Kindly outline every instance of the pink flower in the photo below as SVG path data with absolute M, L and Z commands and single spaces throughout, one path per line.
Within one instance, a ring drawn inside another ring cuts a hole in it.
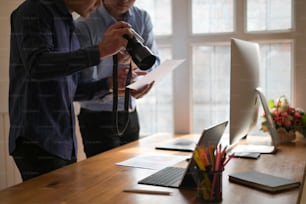
M 286 127 L 290 127 L 292 124 L 290 120 L 286 120 L 285 119 L 284 124 Z
M 268 103 L 272 118 L 275 124 L 276 128 L 283 128 L 287 130 L 288 131 L 302 131 L 306 133 L 306 116 L 303 110 L 299 108 L 295 108 L 289 105 L 287 98 L 285 96 L 281 96 L 276 102 L 273 100 L 269 100 Z M 262 116 L 263 120 L 261 129 L 264 133 L 268 131 L 267 125 L 266 116 L 264 113 Z
M 280 112 L 280 115 L 283 117 L 287 117 L 288 115 L 288 113 L 286 112 Z
M 301 118 L 301 113 L 299 112 L 294 112 L 294 117 L 297 118 Z
M 295 112 L 295 109 L 293 107 L 289 107 L 288 110 L 289 113 L 291 113 Z

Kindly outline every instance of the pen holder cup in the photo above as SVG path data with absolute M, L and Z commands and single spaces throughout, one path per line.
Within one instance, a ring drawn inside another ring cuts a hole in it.
M 199 199 L 205 203 L 217 203 L 222 201 L 222 179 L 223 171 L 199 171 L 199 175 L 197 185 L 197 191 Z

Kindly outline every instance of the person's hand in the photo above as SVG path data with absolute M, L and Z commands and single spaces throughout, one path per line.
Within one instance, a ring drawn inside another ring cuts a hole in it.
M 119 68 L 118 71 L 118 76 L 117 80 L 118 84 L 118 96 L 124 96 L 126 87 L 126 83 L 127 75 L 129 71 L 129 67 L 125 67 L 123 68 Z M 113 76 L 110 76 L 108 79 L 108 81 L 110 89 L 113 89 Z M 134 72 L 132 72 L 132 75 L 131 80 L 135 80 L 135 79 L 137 76 L 138 75 Z
M 129 66 L 131 62 L 132 68 L 133 70 L 138 69 L 137 65 L 134 62 L 129 54 L 126 50 L 127 49 L 122 49 L 124 50 L 120 50 L 117 54 L 118 58 L 118 64 Z
M 141 98 L 145 95 L 150 91 L 154 84 L 154 81 L 137 90 L 135 90 L 131 89 L 130 92 L 133 97 L 137 99 Z
M 123 96 L 125 95 L 126 83 L 127 76 L 129 69 L 129 67 L 124 67 L 126 68 L 122 68 L 118 69 L 118 76 L 117 80 L 118 84 L 118 96 Z M 154 81 L 137 90 L 133 90 L 133 89 L 130 90 L 131 96 L 132 96 L 137 99 L 141 98 L 149 92 L 154 84 Z M 144 71 L 133 71 L 132 74 L 131 78 L 131 82 L 135 81 L 135 79 L 139 76 L 145 75 L 148 73 Z M 108 80 L 109 86 L 112 91 L 113 88 L 113 76 L 112 76 L 108 78 Z
M 121 50 L 117 53 L 118 59 L 118 64 L 123 64 L 127 65 L 130 64 L 131 60 L 132 61 L 131 57 L 125 49 L 122 50 Z
M 154 84 L 154 81 L 150 83 L 139 89 L 135 90 L 131 89 L 130 92 L 133 97 L 137 99 L 141 98 L 145 95 L 150 91 Z M 147 72 L 143 71 L 135 71 L 133 72 L 137 75 L 136 76 L 142 76 L 147 74 Z M 131 79 L 133 80 L 131 81 L 135 81 L 136 77 L 135 77 Z M 132 75 L 134 76 L 136 75 Z
M 119 21 L 114 24 L 108 28 L 104 35 L 104 36 L 100 43 L 99 42 L 100 57 L 103 58 L 113 55 L 124 49 L 127 45 L 128 41 L 122 36 L 124 35 L 128 35 L 131 39 L 133 35 L 134 34 L 130 31 L 131 25 L 123 21 Z

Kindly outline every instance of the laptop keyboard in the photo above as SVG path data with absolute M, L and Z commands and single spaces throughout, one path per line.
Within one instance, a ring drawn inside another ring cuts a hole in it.
M 173 187 L 179 187 L 179 185 L 182 180 L 186 169 L 185 168 L 175 167 L 167 167 L 145 178 L 138 182 L 140 184 L 144 184 L 160 186 Z

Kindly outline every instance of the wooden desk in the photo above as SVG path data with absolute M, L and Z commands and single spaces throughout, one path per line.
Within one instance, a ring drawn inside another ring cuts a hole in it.
M 27 181 L 12 187 L 0 191 L 0 203 L 41 203 L 45 204 L 52 203 L 71 203 L 75 204 L 80 203 L 85 204 L 97 203 L 101 204 L 106 203 L 115 204 L 119 203 L 130 204 L 145 204 L 153 203 L 163 204 L 176 203 L 180 204 L 187 203 L 200 203 L 197 199 L 196 191 L 191 190 L 167 188 L 136 184 L 138 181 L 156 171 L 146 169 L 134 168 L 114 165 L 116 163 L 128 159 L 143 153 L 152 151 L 165 152 L 172 154 L 191 155 L 189 153 L 170 151 L 154 150 L 154 145 L 172 138 L 171 135 L 165 135 L 161 134 L 148 137 L 127 145 L 114 149 L 91 158 Z M 249 170 L 255 170 L 295 179 L 302 182 L 304 173 L 304 169 L 306 162 L 306 144 L 302 143 L 284 145 L 280 146 L 279 151 L 274 155 L 263 155 L 257 160 L 240 159 L 236 158 L 230 161 L 224 173 L 223 180 L 223 204 L 267 204 L 275 203 L 282 204 L 292 204 L 297 202 L 300 189 L 296 189 L 276 194 L 271 194 L 228 182 L 228 174 L 234 172 Z M 171 195 L 156 195 L 129 193 L 122 192 L 124 189 L 133 187 L 143 189 L 171 191 Z

